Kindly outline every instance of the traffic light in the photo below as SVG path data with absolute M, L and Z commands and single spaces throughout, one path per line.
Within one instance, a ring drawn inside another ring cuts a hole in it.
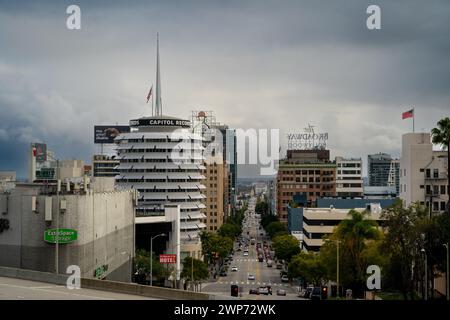
M 238 297 L 239 289 L 238 290 L 238 285 L 231 285 L 231 296 L 236 297 Z
M 323 300 L 327 299 L 328 295 L 328 287 L 326 286 L 322 286 L 321 289 L 321 300 Z

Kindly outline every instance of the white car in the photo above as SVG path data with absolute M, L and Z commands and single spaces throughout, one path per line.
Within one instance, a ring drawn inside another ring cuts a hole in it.
M 238 270 L 237 266 L 233 266 L 231 269 L 232 272 L 237 272 Z
M 248 275 L 248 280 L 255 280 L 255 275 L 251 274 Z
M 244 251 L 243 256 L 248 256 L 249 255 L 248 251 Z

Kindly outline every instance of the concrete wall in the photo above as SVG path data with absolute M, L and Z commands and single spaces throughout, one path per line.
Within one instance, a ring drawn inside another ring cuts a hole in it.
M 59 245 L 59 272 L 64 273 L 68 265 L 76 265 L 80 266 L 83 277 L 93 277 L 95 269 L 107 265 L 106 277 L 122 281 L 131 281 L 131 265 L 130 260 L 134 255 L 134 210 L 132 193 L 127 191 L 119 192 L 101 193 L 81 195 L 61 195 L 60 200 L 64 199 L 67 204 L 67 210 L 59 214 L 59 227 L 78 230 L 78 239 L 72 243 Z M 2 216 L 10 221 L 10 229 L 0 232 L 0 265 L 48 272 L 55 272 L 55 244 L 44 242 L 44 230 L 56 227 L 56 218 L 58 210 L 57 196 L 52 196 L 52 222 L 45 222 L 44 196 L 39 194 L 39 188 L 27 186 L 26 188 L 16 188 L 8 195 L 0 194 L 0 208 L 8 206 L 8 212 Z M 31 211 L 32 196 L 37 196 L 36 212 Z

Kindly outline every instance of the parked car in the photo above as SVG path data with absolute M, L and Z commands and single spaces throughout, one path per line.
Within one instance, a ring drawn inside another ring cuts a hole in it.
M 252 289 L 249 290 L 249 294 L 251 295 L 252 294 L 257 294 L 255 295 L 259 294 L 257 289 L 252 288 Z
M 311 296 L 311 294 L 314 288 L 313 286 L 309 286 L 309 288 L 308 286 L 305 292 L 304 297 L 305 298 L 309 299 Z
M 267 260 L 267 267 L 270 267 L 271 268 L 273 263 L 272 260 Z
M 312 300 L 321 300 L 321 287 L 314 287 L 311 293 L 310 298 Z
M 282 269 L 283 265 L 283 264 L 279 262 L 276 264 L 276 268 L 278 269 Z
M 278 289 L 277 292 L 277 296 L 286 296 L 286 290 L 282 289 Z
M 259 262 L 263 262 L 264 260 L 263 256 L 259 256 L 258 259 Z
M 289 279 L 287 275 L 283 275 L 281 278 L 281 281 L 284 282 L 289 282 Z
M 222 277 L 226 277 L 227 275 L 226 271 L 224 270 L 223 269 L 220 273 L 221 278 Z
M 248 275 L 248 280 L 255 280 L 255 275 L 251 274 Z

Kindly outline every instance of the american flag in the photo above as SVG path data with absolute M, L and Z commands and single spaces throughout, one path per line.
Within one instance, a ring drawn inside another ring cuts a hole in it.
M 152 85 L 147 96 L 147 102 L 146 100 L 147 104 L 149 100 L 152 95 L 152 90 L 153 86 Z

